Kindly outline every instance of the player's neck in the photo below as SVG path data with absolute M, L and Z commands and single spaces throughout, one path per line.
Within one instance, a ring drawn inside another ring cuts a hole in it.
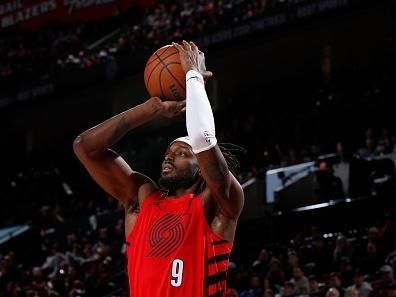
M 199 185 L 196 182 L 195 184 L 188 188 L 180 188 L 173 191 L 169 191 L 166 193 L 165 194 L 166 198 L 176 199 L 184 196 L 187 194 L 197 194 Z

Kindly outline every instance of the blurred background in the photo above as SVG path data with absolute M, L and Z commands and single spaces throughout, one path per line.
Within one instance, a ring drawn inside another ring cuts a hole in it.
M 72 143 L 78 134 L 106 119 L 146 100 L 148 96 L 144 86 L 143 71 L 147 59 L 156 49 L 173 41 L 194 40 L 206 54 L 207 66 L 216 75 L 206 86 L 215 116 L 217 136 L 220 142 L 236 144 L 244 148 L 245 152 L 235 151 L 241 163 L 237 176 L 244 187 L 246 202 L 238 227 L 228 274 L 228 297 L 286 297 L 290 296 L 333 297 L 396 297 L 396 242 L 395 113 L 392 102 L 395 98 L 395 0 L 209 0 L 166 1 L 118 0 L 94 1 L 70 0 L 0 0 L 0 157 L 0 297 L 51 296 L 128 296 L 125 254 L 123 211 L 118 203 L 95 184 L 73 154 Z M 186 134 L 184 117 L 171 120 L 157 120 L 132 131 L 114 147 L 135 169 L 157 179 L 164 150 L 171 139 Z

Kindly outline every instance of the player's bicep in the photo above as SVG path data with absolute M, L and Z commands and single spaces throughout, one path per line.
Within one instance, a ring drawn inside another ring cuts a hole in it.
M 123 158 L 111 150 L 106 150 L 102 155 L 96 156 L 88 156 L 85 154 L 80 152 L 76 152 L 77 156 L 94 180 L 108 193 L 115 198 L 121 201 L 124 205 L 130 201 L 138 199 L 138 190 L 141 185 L 149 181 L 144 179 L 143 176 L 138 173 L 133 171 Z

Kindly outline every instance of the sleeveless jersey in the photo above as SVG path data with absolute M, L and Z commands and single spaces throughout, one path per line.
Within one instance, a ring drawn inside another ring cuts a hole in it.
M 213 232 L 207 222 L 204 212 L 200 195 L 187 194 L 179 198 L 166 198 L 160 192 L 155 192 L 146 199 L 142 205 L 134 227 L 127 239 L 128 246 L 127 251 L 130 297 L 224 297 L 226 292 L 226 276 L 232 244 Z

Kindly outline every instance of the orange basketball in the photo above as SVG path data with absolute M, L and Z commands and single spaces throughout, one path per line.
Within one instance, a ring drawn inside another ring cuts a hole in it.
M 160 48 L 153 53 L 148 60 L 145 66 L 144 73 L 144 80 L 147 91 L 153 97 L 158 97 L 165 101 L 177 101 L 184 100 L 186 96 L 185 74 L 180 62 L 180 58 L 178 50 L 172 45 L 167 45 Z

